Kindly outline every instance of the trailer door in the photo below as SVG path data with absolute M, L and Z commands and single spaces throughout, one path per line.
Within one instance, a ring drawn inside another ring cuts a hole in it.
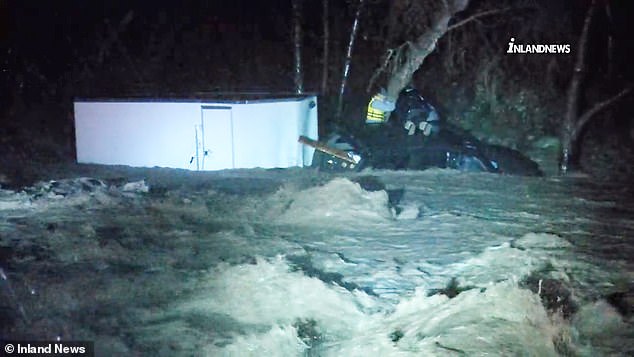
M 199 153 L 200 170 L 213 170 L 230 169 L 235 167 L 232 119 L 232 112 L 230 106 L 201 106 L 202 148 Z

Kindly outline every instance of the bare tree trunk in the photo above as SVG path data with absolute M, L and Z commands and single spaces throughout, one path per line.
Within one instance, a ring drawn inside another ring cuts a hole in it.
M 450 5 L 447 0 L 443 0 L 443 10 L 436 14 L 432 22 L 432 29 L 422 34 L 413 42 L 407 42 L 394 49 L 388 49 L 382 64 L 375 72 L 370 79 L 366 91 L 370 92 L 376 79 L 385 71 L 388 73 L 387 96 L 394 101 L 400 92 L 412 79 L 414 73 L 422 64 L 424 60 L 429 54 L 435 50 L 437 41 L 447 33 L 481 17 L 487 16 L 504 12 L 510 10 L 510 7 L 485 11 L 478 13 L 448 27 L 448 23 L 455 14 L 465 9 L 469 5 L 469 0 L 453 0 Z M 389 16 L 395 18 L 398 16 L 394 8 L 398 2 L 394 1 L 392 4 L 391 12 Z
M 292 0 L 293 16 L 294 25 L 293 28 L 294 56 L 294 80 L 296 93 L 299 94 L 303 93 L 303 75 L 301 59 L 302 35 L 301 22 L 301 18 L 302 0 Z
M 398 57 L 404 57 L 404 62 L 397 65 L 390 75 L 387 86 L 387 94 L 388 98 L 395 100 L 402 89 L 409 84 L 412 79 L 414 73 L 422 64 L 425 58 L 435 50 L 437 42 L 448 30 L 448 24 L 450 20 L 456 13 L 465 9 L 470 0 L 456 0 L 450 1 L 444 0 L 442 10 L 437 13 L 432 21 L 432 28 L 421 35 L 413 42 L 409 42 L 406 46 L 401 49 L 405 52 Z
M 629 93 L 633 87 L 625 88 L 615 95 L 603 101 L 596 104 L 580 115 L 579 100 L 581 93 L 581 87 L 586 71 L 586 50 L 588 39 L 589 28 L 593 18 L 596 7 L 594 0 L 586 12 L 583 28 L 578 43 L 576 60 L 572 77 L 568 91 L 567 99 L 566 112 L 561 130 L 561 134 L 560 173 L 565 174 L 572 169 L 577 163 L 579 154 L 576 150 L 580 139 L 580 135 L 583 129 L 597 113 L 606 108 Z
M 321 91 L 322 95 L 326 95 L 328 88 L 327 83 L 328 85 L 329 45 L 330 47 L 329 39 L 330 35 L 329 24 L 329 9 L 328 0 L 322 0 L 322 10 L 323 32 L 323 46 L 322 69 L 322 78 Z
M 343 98 L 349 74 L 354 44 L 358 30 L 359 22 L 362 10 L 366 0 L 359 0 L 359 3 L 353 24 L 347 49 L 346 59 L 345 61 L 343 73 L 338 100 L 336 115 L 336 118 L 341 118 L 342 114 L 343 106 Z
M 589 28 L 593 18 L 595 9 L 594 1 L 587 10 L 582 31 L 578 41 L 577 50 L 577 55 L 570 84 L 568 90 L 565 116 L 561 130 L 561 140 L 562 150 L 560 154 L 560 172 L 564 175 L 570 168 L 570 164 L 574 165 L 577 157 L 575 150 L 575 124 L 579 116 L 579 106 L 580 90 L 586 71 L 585 55 L 588 39 Z

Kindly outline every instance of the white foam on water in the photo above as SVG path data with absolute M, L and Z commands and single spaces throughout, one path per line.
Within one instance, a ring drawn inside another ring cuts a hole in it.
M 526 249 L 560 249 L 571 248 L 572 244 L 558 236 L 553 234 L 543 233 L 537 233 L 531 232 L 514 241 L 514 246 L 519 248 Z
M 442 295 L 427 296 L 427 292 L 418 288 L 413 296 L 405 299 L 398 304 L 394 312 L 384 316 L 375 316 L 371 324 L 358 331 L 356 336 L 332 347 L 327 355 L 337 356 L 388 355 L 414 356 L 419 355 L 450 355 L 458 353 L 469 355 L 512 355 L 523 354 L 545 356 L 556 355 L 551 338 L 560 331 L 548 318 L 536 295 L 526 290 L 517 288 L 513 283 L 508 282 L 489 285 L 483 292 L 479 289 L 464 292 L 452 299 Z
M 244 325 L 244 334 L 233 333 L 230 342 L 221 346 L 210 344 L 206 350 L 211 355 L 261 355 L 282 356 L 301 355 L 309 349 L 321 356 L 401 355 L 406 356 L 445 354 L 458 351 L 466 353 L 499 353 L 514 354 L 528 351 L 530 355 L 554 356 L 553 337 L 559 330 L 548 318 L 538 296 L 510 281 L 490 284 L 483 287 L 463 292 L 453 299 L 441 295 L 427 296 L 428 292 L 420 288 L 393 305 L 357 290 L 349 291 L 332 283 L 328 284 L 293 270 L 281 256 L 271 260 L 259 258 L 255 264 L 228 265 L 220 264 L 201 279 L 195 297 L 177 307 L 174 312 L 179 315 L 224 314 Z M 298 323 L 311 320 L 315 322 L 314 344 L 310 346 L 298 332 Z
M 375 308 L 378 302 L 368 298 L 364 292 L 356 291 L 351 293 L 343 288 L 332 284 L 327 284 L 316 278 L 306 276 L 300 271 L 293 271 L 281 256 L 271 260 L 257 259 L 256 264 L 245 264 L 230 266 L 226 264 L 220 264 L 203 279 L 197 297 L 180 306 L 178 310 L 184 312 L 190 312 L 224 314 L 243 324 L 262 325 L 291 325 L 299 319 L 312 319 L 321 325 L 327 324 L 330 328 L 329 333 L 335 336 L 349 336 L 348 320 L 358 320 L 364 318 L 363 310 Z
M 160 237 L 184 243 L 161 248 L 162 260 L 154 256 L 137 256 L 141 266 L 157 267 L 142 274 L 153 285 L 147 296 L 173 290 L 170 300 L 151 307 L 142 297 L 125 310 L 126 343 L 132 343 L 131 351 L 177 351 L 185 355 L 240 356 L 373 356 L 508 355 L 550 356 L 563 347 L 580 356 L 615 355 L 634 341 L 631 317 L 623 317 L 605 300 L 608 293 L 628 291 L 633 275 L 626 254 L 634 220 L 625 217 L 617 196 L 607 201 L 571 197 L 576 191 L 560 181 L 537 182 L 531 179 L 467 174 L 432 169 L 428 172 L 372 172 L 387 181 L 385 187 L 403 189 L 399 216 L 389 207 L 387 191 L 367 191 L 346 178 L 337 178 L 318 188 L 287 184 L 273 194 L 236 194 L 209 192 L 190 206 L 154 203 L 160 220 L 139 223 L 171 227 Z M 525 278 L 536 272 L 562 285 L 580 306 L 568 321 L 544 308 L 539 295 L 524 287 Z M 74 190 L 69 200 L 44 196 L 34 203 L 49 209 L 58 206 L 121 204 L 121 192 L 99 188 L 93 191 Z M 32 197 L 0 191 L 0 210 L 31 201 Z M 438 294 L 454 277 L 463 291 L 453 298 Z M 189 221 L 206 225 L 203 235 L 179 217 L 185 213 Z M 121 289 L 129 289 L 129 279 L 122 279 Z M 195 243 L 196 254 L 191 254 L 190 243 Z
M 211 344 L 204 349 L 211 355 L 244 355 L 301 356 L 309 349 L 321 356 L 337 356 L 400 355 L 407 356 L 448 354 L 461 351 L 467 354 L 516 354 L 529 351 L 531 355 L 547 356 L 554 355 L 553 337 L 560 329 L 550 321 L 537 296 L 509 281 L 487 285 L 483 288 L 466 291 L 451 299 L 441 295 L 427 296 L 425 289 L 418 289 L 410 296 L 403 297 L 394 307 L 359 291 L 350 291 L 291 270 L 282 257 L 271 260 L 258 259 L 256 264 L 230 266 L 221 264 L 202 279 L 197 297 L 176 308 L 176 314 L 226 314 L 244 325 L 245 334 L 234 333 L 229 343 L 221 345 Z M 316 335 L 308 343 L 298 331 L 298 322 L 314 320 Z
M 575 213 L 550 205 L 548 200 L 540 201 L 523 180 L 505 177 L 460 175 L 437 172 L 426 174 L 406 172 L 386 174 L 394 180 L 393 187 L 407 187 L 398 216 L 390 209 L 386 191 L 367 192 L 358 184 L 344 178 L 336 178 L 322 186 L 302 189 L 288 184 L 269 196 L 245 197 L 244 204 L 231 214 L 239 225 L 251 228 L 216 235 L 218 249 L 236 249 L 248 256 L 256 256 L 254 264 L 219 263 L 196 282 L 195 295 L 171 308 L 171 314 L 184 316 L 201 315 L 220 323 L 212 329 L 221 336 L 204 348 L 207 355 L 335 356 L 506 355 L 555 356 L 562 345 L 583 355 L 592 355 L 601 349 L 602 332 L 623 329 L 613 311 L 603 305 L 584 305 L 571 322 L 546 312 L 538 295 L 521 286 L 520 281 L 533 273 L 548 270 L 549 277 L 571 285 L 596 284 L 596 280 L 614 281 L 616 274 L 575 252 L 575 245 L 558 234 L 545 233 L 567 224 L 567 239 L 586 232 L 586 227 L 576 225 Z M 446 286 L 453 277 L 466 290 L 451 299 L 443 295 L 428 295 Z M 617 339 L 606 345 L 605 353 L 618 351 Z M 573 296 L 596 294 L 597 288 L 590 286 L 585 293 L 571 291 Z M 489 188 L 499 181 L 505 184 L 500 193 Z M 454 185 L 443 182 L 450 177 Z M 582 224 L 595 222 L 586 218 Z M 220 315 L 227 319 L 213 319 Z
M 418 218 L 420 213 L 420 208 L 415 205 L 411 204 L 407 204 L 402 207 L 402 211 L 397 215 L 396 219 L 401 220 L 412 220 Z
M 556 249 L 568 248 L 572 245 L 562 238 L 552 234 L 545 234 L 529 233 L 514 241 L 486 248 L 482 253 L 455 264 L 450 265 L 447 269 L 453 276 L 457 277 L 461 284 L 481 286 L 490 282 L 505 280 L 518 280 L 528 275 L 532 272 L 542 269 L 548 264 L 553 264 L 555 256 Z
M 307 189 L 294 194 L 287 210 L 278 217 L 278 222 L 285 223 L 290 223 L 298 225 L 305 224 L 310 225 L 347 223 L 356 225 L 369 222 L 393 219 L 393 214 L 388 206 L 388 195 L 384 190 L 370 192 L 363 189 L 361 185 L 344 178 L 335 178 L 324 185 Z
M 478 275 L 464 280 L 477 283 L 476 287 L 450 299 L 443 295 L 428 296 L 429 289 L 418 288 L 411 294 L 403 294 L 403 283 L 395 278 L 391 283 L 397 291 L 388 298 L 372 296 L 358 290 L 349 291 L 333 283 L 325 283 L 300 271 L 294 271 L 281 256 L 274 259 L 258 258 L 255 264 L 228 265 L 220 264 L 199 281 L 196 296 L 176 309 L 175 315 L 224 315 L 242 325 L 238 332 L 232 328 L 228 338 L 208 344 L 203 350 L 210 356 L 260 355 L 283 356 L 303 356 L 309 353 L 318 356 L 363 356 L 374 355 L 405 356 L 465 354 L 470 355 L 516 355 L 557 356 L 553 342 L 564 335 L 573 333 L 568 323 L 549 317 L 542 306 L 539 296 L 526 289 L 519 288 L 516 280 L 509 278 L 521 273 L 510 264 L 488 265 L 498 271 L 501 282 L 485 282 L 496 274 L 483 277 Z M 614 316 L 600 323 L 593 319 L 596 309 L 582 315 L 574 327 L 584 330 L 583 339 L 593 339 L 604 335 L 596 334 L 603 326 L 616 326 Z M 497 260 L 515 248 L 503 247 L 483 252 L 479 258 L 484 266 Z M 386 270 L 382 277 L 381 270 L 371 277 L 374 288 L 397 276 Z M 300 335 L 298 322 L 315 321 L 314 336 Z M 440 275 L 451 276 L 457 272 L 455 265 L 448 265 Z M 520 265 L 517 256 L 505 256 Z M 596 352 L 597 348 L 587 347 L 588 355 Z M 462 269 L 463 276 L 469 276 L 469 271 Z M 507 274 L 501 274 L 506 269 L 513 269 Z M 222 324 L 213 328 L 223 330 Z M 532 259 L 526 255 L 522 259 Z
M 202 350 L 203 355 L 208 356 L 243 356 L 247 357 L 274 356 L 302 356 L 309 347 L 301 339 L 297 337 L 297 329 L 290 325 L 274 325 L 271 329 L 263 333 L 255 333 L 247 335 L 239 335 L 235 336 L 233 343 L 225 346 L 207 345 Z

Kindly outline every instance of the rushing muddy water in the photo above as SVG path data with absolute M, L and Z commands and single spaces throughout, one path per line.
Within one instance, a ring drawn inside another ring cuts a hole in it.
M 6 279 L 1 280 L 3 336 L 10 339 L 58 339 L 95 341 L 97 355 L 292 356 L 576 355 L 633 355 L 632 298 L 634 287 L 634 209 L 632 189 L 618 185 L 608 186 L 581 179 L 511 177 L 440 170 L 417 172 L 369 171 L 349 176 L 333 177 L 307 170 L 248 170 L 198 176 L 195 184 L 187 184 L 188 176 L 148 180 L 149 191 L 142 185 L 124 186 L 125 180 L 70 180 L 41 184 L 21 193 L 2 191 L 0 198 L 0 250 Z

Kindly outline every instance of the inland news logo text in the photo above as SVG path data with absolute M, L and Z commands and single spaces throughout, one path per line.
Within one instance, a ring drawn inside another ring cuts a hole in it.
M 507 49 L 506 53 L 515 54 L 538 53 L 538 54 L 545 53 L 563 53 L 567 54 L 571 52 L 570 44 L 552 44 L 548 45 L 538 44 L 514 44 L 515 38 L 511 38 Z

